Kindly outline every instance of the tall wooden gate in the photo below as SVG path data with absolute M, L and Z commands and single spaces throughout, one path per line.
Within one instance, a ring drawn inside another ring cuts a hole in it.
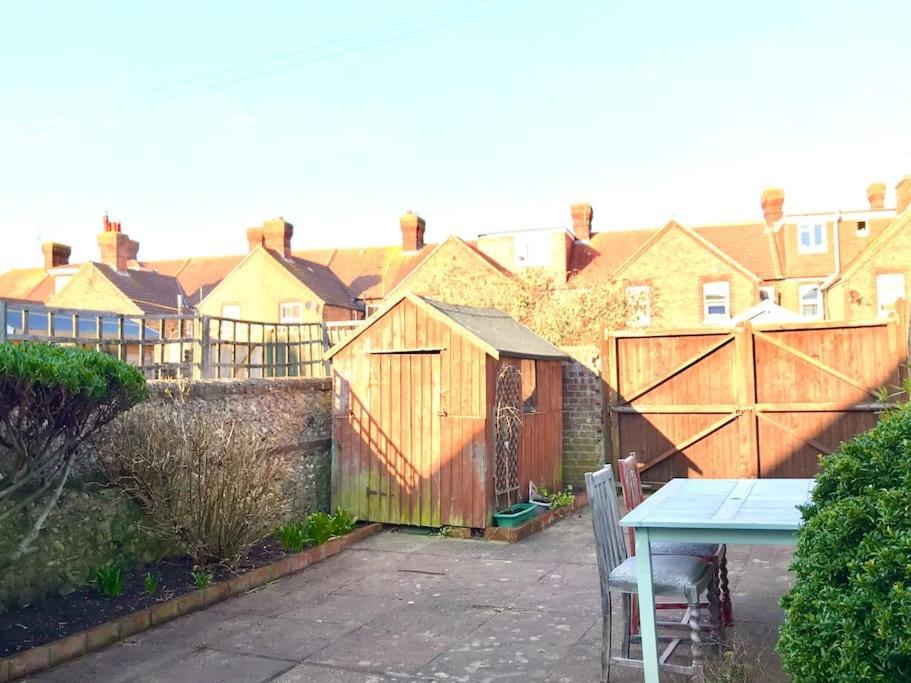
M 876 389 L 899 383 L 906 373 L 908 346 L 906 318 L 896 319 L 871 322 L 812 323 L 719 329 L 606 333 L 602 352 L 603 374 L 606 390 L 605 412 L 612 461 L 636 452 L 646 481 L 661 482 L 676 477 L 721 478 L 814 476 L 820 454 L 830 454 L 841 442 L 871 427 L 884 406 L 875 402 Z

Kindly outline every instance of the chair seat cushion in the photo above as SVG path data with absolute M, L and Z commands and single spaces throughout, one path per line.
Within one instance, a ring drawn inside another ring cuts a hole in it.
M 657 554 L 666 555 L 685 555 L 699 557 L 710 557 L 716 554 L 719 548 L 719 544 L 705 543 L 685 543 L 658 541 L 651 543 L 651 551 L 653 555 Z
M 695 557 L 672 555 L 652 555 L 653 586 L 656 595 L 682 595 L 686 588 L 700 586 L 707 578 L 710 571 L 709 565 Z M 616 567 L 609 575 L 609 586 L 614 590 L 627 593 L 637 593 L 637 570 L 636 557 L 629 557 Z

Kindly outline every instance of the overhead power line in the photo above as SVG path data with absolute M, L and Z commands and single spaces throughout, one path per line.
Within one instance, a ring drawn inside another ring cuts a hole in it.
M 192 96 L 242 83 L 272 76 L 336 58 L 393 43 L 412 37 L 444 29 L 531 3 L 536 0 L 520 0 L 507 4 L 491 6 L 490 0 L 473 0 L 460 5 L 426 14 L 414 18 L 323 42 L 246 64 L 168 84 L 148 88 L 123 96 L 113 97 L 106 103 L 94 103 L 92 107 L 72 110 L 49 118 L 38 124 L 0 134 L 0 138 L 16 137 L 45 131 Z M 354 39 L 366 37 L 463 11 L 480 5 L 477 12 L 462 14 L 416 28 L 400 31 L 375 39 L 347 44 Z M 256 69 L 271 64 L 276 66 Z M 109 106 L 115 102 L 119 106 Z M 339 46 L 333 50 L 325 49 Z M 313 55 L 302 59 L 306 55 Z

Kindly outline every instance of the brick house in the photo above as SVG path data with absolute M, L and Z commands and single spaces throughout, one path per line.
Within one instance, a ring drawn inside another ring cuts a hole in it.
M 673 221 L 660 228 L 592 231 L 593 209 L 587 203 L 571 205 L 571 227 L 481 234 L 475 241 L 451 237 L 438 244 L 425 243 L 426 221 L 410 211 L 399 218 L 400 242 L 389 246 L 334 249 L 291 250 L 292 226 L 281 218 L 247 230 L 248 254 L 192 257 L 155 261 L 139 261 L 137 244 L 109 222 L 99 239 L 101 262 L 81 265 L 69 264 L 69 246 L 53 243 L 43 245 L 45 267 L 14 270 L 0 276 L 0 297 L 136 312 L 152 305 L 157 310 L 177 310 L 179 294 L 183 305 L 210 314 L 278 322 L 282 320 L 352 320 L 371 313 L 392 293 L 407 287 L 419 292 L 450 271 L 471 272 L 481 282 L 489 283 L 537 268 L 570 291 L 582 291 L 596 283 L 616 281 L 626 288 L 628 298 L 644 305 L 630 325 L 672 328 L 724 322 L 742 314 L 767 299 L 806 319 L 868 318 L 886 313 L 896 298 L 905 297 L 908 272 L 904 264 L 911 261 L 911 231 L 906 210 L 911 200 L 911 175 L 897 183 L 895 208 L 886 208 L 886 185 L 875 182 L 867 188 L 868 208 L 786 214 L 782 189 L 765 189 L 760 198 L 761 220 L 715 225 L 682 225 Z

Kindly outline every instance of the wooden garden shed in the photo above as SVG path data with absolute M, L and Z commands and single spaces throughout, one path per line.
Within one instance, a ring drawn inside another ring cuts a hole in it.
M 528 497 L 528 481 L 554 488 L 562 483 L 562 362 L 567 355 L 501 311 L 446 304 L 405 292 L 368 320 L 356 333 L 330 350 L 333 380 L 332 506 L 348 509 L 361 519 L 378 522 L 431 527 L 450 526 L 481 528 L 492 525 L 492 514 Z

